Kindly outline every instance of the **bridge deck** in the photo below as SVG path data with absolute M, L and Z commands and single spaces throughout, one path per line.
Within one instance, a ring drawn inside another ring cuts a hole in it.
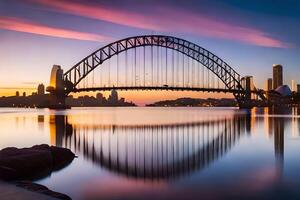
M 244 93 L 245 91 L 233 89 L 215 88 L 209 88 L 189 87 L 178 87 L 158 86 L 114 86 L 112 87 L 101 87 L 81 88 L 76 88 L 72 90 L 72 92 L 97 91 L 110 91 L 114 89 L 117 90 L 157 90 L 184 91 L 196 91 L 209 92 L 228 93 Z M 257 91 L 251 91 L 251 93 L 257 93 Z

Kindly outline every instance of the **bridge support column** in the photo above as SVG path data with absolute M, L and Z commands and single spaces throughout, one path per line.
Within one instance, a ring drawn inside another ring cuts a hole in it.
M 65 99 L 66 99 L 65 94 L 56 93 L 58 92 L 56 91 L 52 92 L 50 92 L 49 101 L 49 103 L 48 108 L 53 109 L 67 109 L 68 107 L 66 106 Z
M 50 81 L 50 86 L 47 87 L 47 90 L 50 94 L 49 99 L 49 103 L 48 108 L 55 109 L 64 109 L 69 108 L 66 106 L 65 99 L 66 99 L 65 86 L 63 78 L 63 71 L 59 65 L 53 65 L 51 72 Z
M 245 90 L 245 94 L 242 95 L 244 95 L 241 102 L 239 102 L 239 107 L 242 108 L 253 108 L 253 104 L 251 94 L 251 92 L 254 88 L 253 77 L 251 76 L 246 76 L 241 79 L 241 82 L 242 86 Z
M 253 101 L 244 101 L 246 102 L 238 103 L 240 109 L 252 109 L 254 106 L 252 102 Z

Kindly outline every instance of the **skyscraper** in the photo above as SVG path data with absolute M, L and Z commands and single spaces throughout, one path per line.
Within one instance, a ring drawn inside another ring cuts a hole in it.
M 103 98 L 103 94 L 102 93 L 98 93 L 97 92 L 96 97 L 98 100 L 102 100 Z
M 39 84 L 37 90 L 37 94 L 40 95 L 44 95 L 45 93 L 45 86 L 43 84 Z
M 269 91 L 273 90 L 273 79 L 272 78 L 268 78 L 267 81 L 266 86 L 266 90 Z
M 116 90 L 112 90 L 111 92 L 111 96 L 110 94 L 108 101 L 109 100 L 110 103 L 114 104 L 118 103 L 118 94 Z
M 273 88 L 274 90 L 283 85 L 283 74 L 282 65 L 276 64 L 275 64 L 273 66 Z
M 297 92 L 297 85 L 294 79 L 293 81 L 292 79 L 291 84 L 291 91 L 293 92 Z
M 105 100 L 105 98 L 102 93 L 97 93 L 96 95 L 96 99 L 101 103 L 103 103 Z

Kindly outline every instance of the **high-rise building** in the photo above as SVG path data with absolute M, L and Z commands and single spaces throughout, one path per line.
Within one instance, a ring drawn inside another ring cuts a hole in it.
M 300 93 L 300 84 L 297 84 L 297 93 Z
M 63 90 L 64 85 L 63 82 L 63 69 L 62 71 L 61 66 L 57 65 L 53 65 L 51 72 L 50 81 L 50 85 L 48 89 L 51 90 Z
M 26 97 L 26 92 L 23 92 L 23 97 Z
M 43 84 L 39 84 L 37 90 L 37 94 L 40 95 L 44 95 L 45 93 L 45 86 Z
M 283 72 L 282 65 L 276 64 L 274 64 L 273 67 L 273 89 L 275 90 L 279 87 L 283 85 Z
M 266 84 L 266 90 L 269 91 L 273 90 L 273 79 L 272 78 L 268 78 Z
M 294 79 L 293 81 L 292 79 L 291 84 L 291 91 L 293 92 L 297 92 L 297 85 Z
M 16 91 L 16 96 L 19 97 L 19 91 Z
M 103 103 L 105 100 L 105 98 L 102 93 L 97 93 L 96 95 L 96 99 L 101 103 Z
M 116 90 L 112 90 L 111 92 L 111 96 L 110 94 L 108 101 L 109 100 L 110 103 L 114 104 L 118 103 L 118 94 Z
M 98 93 L 97 92 L 96 97 L 98 100 L 102 100 L 103 98 L 103 94 L 102 93 Z

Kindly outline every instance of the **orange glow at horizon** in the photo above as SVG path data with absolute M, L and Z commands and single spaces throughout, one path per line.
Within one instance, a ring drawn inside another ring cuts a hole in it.
M 30 95 L 34 92 L 37 92 L 37 89 L 35 88 L 25 88 L 19 87 L 21 88 L 0 88 L 0 97 L 4 97 L 3 96 L 7 97 L 11 96 L 15 96 L 17 91 L 19 92 L 20 96 L 22 96 L 24 91 L 26 94 L 26 96 Z
M 197 92 L 189 91 L 118 91 L 119 98 L 124 97 L 127 102 L 131 101 L 140 106 L 147 104 L 153 103 L 157 101 L 169 100 L 173 100 L 179 98 L 187 97 L 196 98 L 204 98 L 202 99 L 211 98 L 234 98 L 232 94 L 218 93 Z M 70 94 L 75 97 L 87 95 L 90 96 L 95 96 L 96 92 L 81 92 L 83 93 Z M 110 96 L 110 92 L 107 91 L 103 92 L 99 91 L 99 93 L 101 93 L 106 97 Z

